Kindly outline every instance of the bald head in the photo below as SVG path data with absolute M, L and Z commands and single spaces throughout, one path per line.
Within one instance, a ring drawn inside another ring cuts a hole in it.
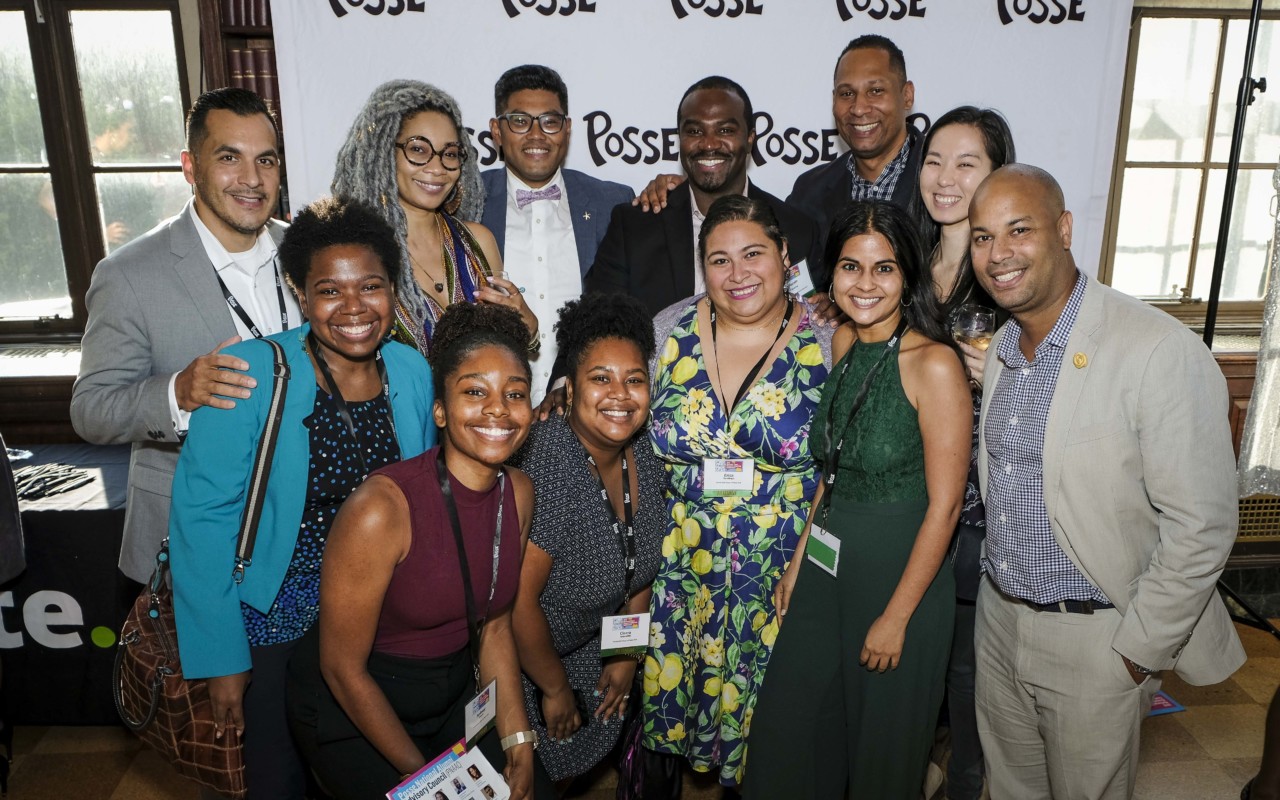
M 1014 315 L 1028 335 L 1036 342 L 1051 329 L 1075 284 L 1077 272 L 1070 250 L 1072 231 L 1072 215 L 1066 209 L 1060 185 L 1047 171 L 1027 164 L 1009 164 L 995 171 L 984 180 L 975 194 L 970 207 L 971 255 L 976 279 L 997 303 Z
M 1026 163 L 1010 163 L 995 170 L 983 181 L 976 193 L 972 202 L 976 205 L 988 187 L 998 187 L 1002 185 L 1017 186 L 1038 196 L 1046 205 L 1049 212 L 1057 215 L 1065 211 L 1065 200 L 1061 187 L 1055 178 L 1043 169 Z

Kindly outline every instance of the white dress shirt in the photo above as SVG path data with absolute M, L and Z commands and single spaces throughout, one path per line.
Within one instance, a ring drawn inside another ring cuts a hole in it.
M 231 254 L 207 227 L 196 212 L 193 200 L 183 212 L 190 215 L 207 256 L 226 287 L 264 336 L 280 332 L 282 328 L 280 303 L 276 287 L 279 279 L 290 329 L 300 326 L 303 320 L 300 308 L 278 262 L 276 243 L 264 227 L 251 250 Z M 170 377 L 168 392 L 170 410 L 176 432 L 186 432 L 191 414 L 178 408 L 175 390 L 176 373 Z M 228 306 L 225 311 L 231 318 L 239 335 L 244 341 L 253 338 L 252 331 Z
M 535 406 L 541 402 L 558 352 L 553 332 L 559 310 L 566 301 L 580 297 L 582 292 L 581 274 L 568 195 L 562 173 L 559 169 L 545 188 L 555 185 L 560 188 L 561 196 L 558 200 L 542 199 L 533 201 L 520 210 L 517 205 L 517 191 L 532 189 L 507 169 L 507 211 L 503 262 L 505 270 L 524 295 L 524 300 L 539 322 L 540 353 L 530 361 L 533 372 L 532 399 Z

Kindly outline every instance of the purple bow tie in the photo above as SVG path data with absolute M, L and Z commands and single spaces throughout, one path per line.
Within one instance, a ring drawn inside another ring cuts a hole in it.
M 536 190 L 532 190 L 516 189 L 516 196 L 517 208 L 521 210 L 535 201 L 540 200 L 559 200 L 562 195 L 559 185 L 552 185 Z

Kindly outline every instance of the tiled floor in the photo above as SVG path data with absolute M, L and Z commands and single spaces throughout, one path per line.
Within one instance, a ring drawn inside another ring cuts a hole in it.
M 1232 679 L 1212 687 L 1190 687 L 1171 675 L 1163 688 L 1187 710 L 1146 720 L 1142 736 L 1137 800 L 1234 800 L 1242 786 L 1255 772 L 1261 755 L 1265 710 L 1280 680 L 1280 641 L 1252 628 L 1238 626 L 1250 659 Z M 71 797 L 81 800 L 196 800 L 197 792 L 151 751 L 142 748 L 132 736 L 118 728 L 17 728 L 9 796 L 14 800 L 60 800 Z M 572 795 L 583 800 L 613 800 L 615 779 L 612 769 L 602 768 L 588 787 Z M 712 780 L 689 775 L 684 796 L 689 800 L 719 800 L 721 794 Z

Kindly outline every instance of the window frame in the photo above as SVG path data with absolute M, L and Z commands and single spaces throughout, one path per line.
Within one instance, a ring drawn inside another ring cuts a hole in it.
M 58 219 L 58 226 L 72 311 L 71 319 L 0 320 L 0 343 L 41 342 L 79 342 L 87 320 L 86 296 L 94 267 L 107 253 L 99 216 L 96 175 L 172 171 L 167 165 L 158 171 L 157 165 L 94 165 L 75 56 L 70 20 L 72 10 L 162 10 L 170 13 L 183 119 L 191 104 L 179 0 L 0 0 L 0 10 L 23 12 L 32 59 L 37 98 Z M 37 174 L 44 171 L 0 166 L 0 173 Z
M 1126 159 L 1142 20 L 1146 19 L 1189 18 L 1223 20 L 1249 20 L 1249 10 L 1218 8 L 1169 7 L 1134 7 L 1129 34 L 1127 59 L 1104 235 L 1103 253 L 1098 267 L 1098 279 L 1109 286 L 1115 271 L 1115 254 L 1126 167 L 1165 166 L 1174 162 L 1130 161 Z M 1212 260 L 1203 265 L 1199 260 L 1200 234 L 1208 198 L 1209 173 L 1216 169 L 1225 169 L 1228 163 L 1213 160 L 1213 142 L 1217 124 L 1218 95 L 1224 90 L 1224 77 L 1231 91 L 1238 81 L 1234 76 L 1223 76 L 1228 23 L 1220 28 L 1215 80 L 1206 132 L 1206 146 L 1197 161 L 1179 162 L 1181 168 L 1198 170 L 1201 174 L 1201 185 L 1197 202 L 1188 273 L 1187 292 L 1200 269 L 1212 270 Z M 1218 333 L 1254 335 L 1260 332 L 1264 302 L 1260 299 L 1250 301 L 1224 300 L 1220 302 L 1215 329 Z M 1160 299 L 1143 297 L 1144 302 L 1161 309 L 1199 331 L 1203 331 L 1209 298 Z M 1275 169 L 1277 164 L 1262 162 L 1241 163 L 1240 168 Z M 1280 21 L 1280 11 L 1262 11 L 1260 19 Z

